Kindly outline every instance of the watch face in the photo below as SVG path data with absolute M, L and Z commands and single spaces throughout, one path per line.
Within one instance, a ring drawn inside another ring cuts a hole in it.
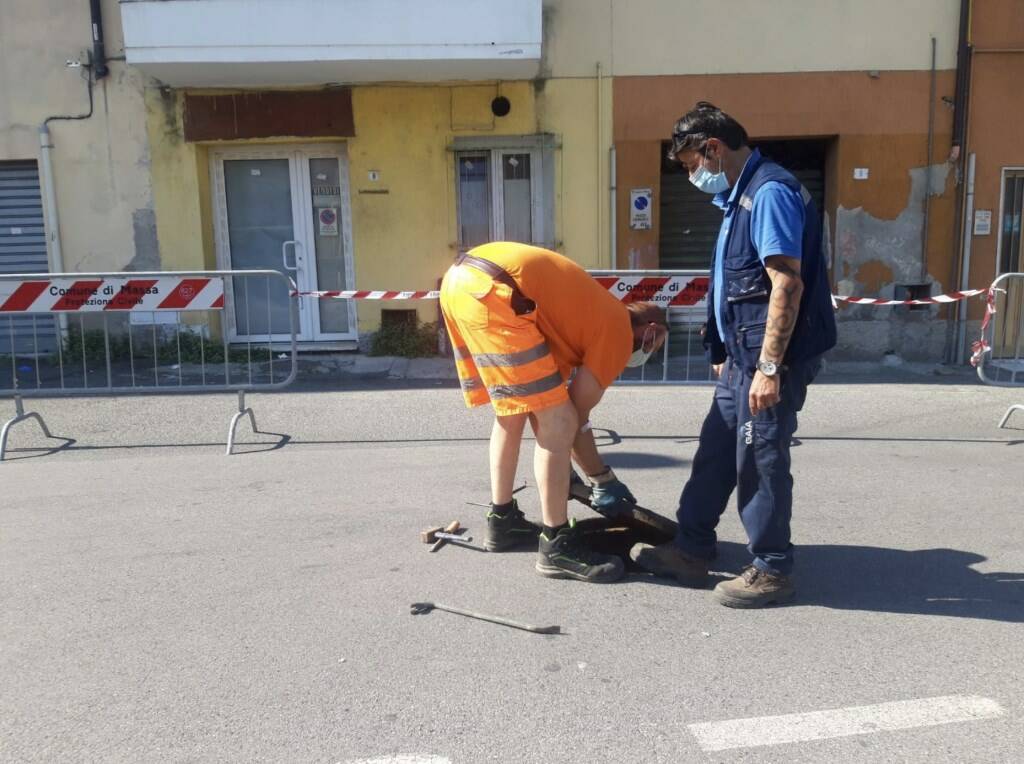
M 759 370 L 763 373 L 768 376 L 772 376 L 776 374 L 777 370 L 777 366 L 774 362 L 768 361 L 763 361 L 758 364 Z

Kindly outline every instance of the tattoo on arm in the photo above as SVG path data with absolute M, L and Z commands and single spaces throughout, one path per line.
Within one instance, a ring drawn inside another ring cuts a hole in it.
M 766 269 L 772 284 L 770 296 L 764 343 L 761 358 L 781 363 L 796 325 L 803 291 L 799 260 L 782 256 L 773 256 L 766 259 Z

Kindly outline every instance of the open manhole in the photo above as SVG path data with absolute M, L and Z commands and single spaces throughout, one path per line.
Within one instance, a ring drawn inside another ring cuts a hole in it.
M 672 541 L 676 536 L 677 523 L 649 510 L 637 508 L 630 515 L 618 518 L 590 517 L 577 521 L 577 526 L 583 533 L 588 547 L 598 552 L 617 555 L 624 560 L 627 570 L 638 570 L 629 555 L 631 548 L 638 543 L 658 545 Z

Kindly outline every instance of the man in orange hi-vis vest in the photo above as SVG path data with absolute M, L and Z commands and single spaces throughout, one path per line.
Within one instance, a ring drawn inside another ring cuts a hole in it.
M 663 344 L 667 332 L 666 311 L 652 303 L 621 303 L 572 260 L 549 250 L 518 243 L 498 242 L 482 245 L 459 257 L 446 274 L 441 289 L 441 306 L 454 351 L 460 382 L 468 407 L 492 404 L 496 416 L 490 441 L 491 500 L 485 546 L 490 551 L 501 551 L 527 543 L 538 542 L 537 570 L 541 575 L 602 583 L 616 580 L 623 575 L 622 559 L 588 550 L 574 524 L 568 523 L 567 508 L 572 457 L 588 476 L 593 486 L 592 507 L 609 516 L 629 510 L 637 501 L 599 456 L 589 424 L 589 414 L 625 367 L 640 365 Z M 523 432 L 528 419 L 536 436 L 535 473 L 540 495 L 543 529 L 526 520 L 512 494 Z

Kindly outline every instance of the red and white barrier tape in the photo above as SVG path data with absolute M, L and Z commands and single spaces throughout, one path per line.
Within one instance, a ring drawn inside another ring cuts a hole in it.
M 887 300 L 876 298 L 859 297 L 836 295 L 832 295 L 833 302 L 842 301 L 854 304 L 863 304 L 880 306 L 945 304 L 952 303 L 985 293 L 986 289 L 973 289 L 975 290 L 958 291 L 946 294 L 933 296 L 928 298 L 908 300 Z
M 651 301 L 670 307 L 691 306 L 702 304 L 707 294 L 709 279 L 705 276 L 598 276 L 593 277 L 614 296 L 622 302 Z M 437 299 L 440 295 L 440 291 L 390 291 L 347 290 L 343 291 L 293 291 L 291 296 L 310 297 L 325 299 L 388 300 Z
M 293 290 L 290 296 L 315 297 L 319 299 L 348 299 L 371 300 L 399 300 L 422 299 L 437 299 L 441 296 L 438 290 L 423 291 L 380 291 L 358 290 L 330 291 L 299 291 Z
M 593 277 L 617 298 L 626 303 L 643 300 L 664 303 L 667 307 L 696 306 L 704 302 L 709 288 L 709 278 L 702 276 L 598 276 Z M 958 291 L 921 299 L 903 300 L 889 300 L 877 298 L 832 295 L 833 305 L 840 301 L 852 304 L 881 306 L 949 304 L 987 293 L 986 313 L 982 325 L 980 339 L 972 344 L 971 362 L 975 367 L 990 348 L 985 339 L 985 332 L 995 312 L 995 288 Z M 291 291 L 292 296 L 313 297 L 321 299 L 392 300 L 439 299 L 440 291 L 390 291 L 347 290 L 343 291 Z
M 972 351 L 970 362 L 972 366 L 977 367 L 982 361 L 985 354 L 991 350 L 991 346 L 987 342 L 985 338 L 985 333 L 991 322 L 992 318 L 996 313 L 995 298 L 996 292 L 1001 291 L 1005 293 L 1005 290 L 991 287 L 987 290 L 986 303 L 986 310 L 982 325 L 979 339 L 973 343 L 971 347 Z
M 624 302 L 647 301 L 662 302 L 670 306 L 692 306 L 700 304 L 706 296 L 710 279 L 702 276 L 670 276 L 644 277 L 594 276 L 597 281 L 620 300 Z M 441 293 L 436 290 L 425 291 L 345 290 L 341 291 L 291 291 L 292 296 L 311 297 L 322 299 L 394 300 L 425 299 L 438 299 Z M 881 306 L 947 304 L 985 293 L 985 289 L 975 289 L 911 300 L 890 300 L 875 298 L 832 295 L 833 301 L 843 301 L 848 303 Z

